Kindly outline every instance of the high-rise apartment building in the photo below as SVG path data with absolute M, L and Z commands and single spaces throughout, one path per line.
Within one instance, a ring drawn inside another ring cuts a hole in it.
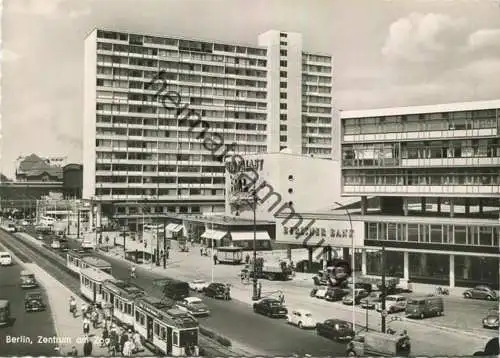
M 253 153 L 276 152 L 286 148 L 293 153 L 332 158 L 332 57 L 303 52 L 301 34 L 269 31 L 259 36 L 258 45 L 253 46 L 118 32 L 95 29 L 85 39 L 84 139 L 84 198 L 93 198 L 100 203 L 113 203 L 117 214 L 130 219 L 137 215 L 151 216 L 162 212 L 197 213 L 224 212 L 224 164 L 205 148 L 198 132 L 193 132 L 172 104 L 165 106 L 156 94 L 159 88 L 178 94 L 184 107 L 197 113 L 207 125 L 238 153 Z M 157 80 L 153 86 L 149 85 L 161 70 L 165 71 L 163 84 Z

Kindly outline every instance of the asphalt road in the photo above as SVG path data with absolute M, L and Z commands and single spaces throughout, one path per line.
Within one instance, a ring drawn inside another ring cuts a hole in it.
M 211 311 L 211 317 L 199 318 L 200 324 L 248 347 L 253 347 L 270 355 L 291 355 L 295 353 L 300 355 L 309 354 L 315 356 L 341 356 L 345 354 L 345 343 L 338 343 L 316 335 L 316 331 L 304 331 L 292 326 L 286 325 L 282 319 L 272 319 L 256 314 L 244 303 L 235 300 L 227 301 L 203 298 Z M 166 277 L 155 273 L 138 270 L 138 278 L 133 281 L 149 294 L 161 297 L 159 289 L 153 286 L 153 280 Z M 113 259 L 103 255 L 95 254 L 112 264 L 113 276 L 126 281 L 129 277 L 130 265 L 122 261 Z M 69 247 L 74 248 L 80 247 L 75 240 L 69 240 Z M 43 241 L 50 245 L 50 238 Z M 62 252 L 61 257 L 66 255 Z
M 56 354 L 55 344 L 38 343 L 38 337 L 55 337 L 56 334 L 50 311 L 50 307 L 45 311 L 40 312 L 26 313 L 24 309 L 24 296 L 26 291 L 20 288 L 19 280 L 22 267 L 19 263 L 15 262 L 13 266 L 7 267 L 0 267 L 0 299 L 5 299 L 9 300 L 11 307 L 11 316 L 15 319 L 12 325 L 0 328 L 0 356 L 52 356 Z M 7 343 L 8 337 L 29 337 L 32 343 Z M 45 303 L 48 302 L 44 291 Z M 42 291 L 42 289 L 34 289 Z

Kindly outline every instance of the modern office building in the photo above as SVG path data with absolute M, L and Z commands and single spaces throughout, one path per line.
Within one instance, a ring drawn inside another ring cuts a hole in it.
M 224 213 L 224 155 L 229 152 L 244 153 L 278 152 L 287 147 L 295 154 L 311 154 L 324 158 L 332 159 L 332 56 L 304 52 L 301 34 L 269 31 L 259 36 L 257 45 L 227 44 L 217 42 L 117 32 L 95 29 L 85 39 L 84 129 L 84 180 L 83 197 L 101 203 L 113 204 L 113 212 L 124 218 L 140 213 L 149 218 L 166 213 Z M 215 137 L 220 146 L 207 146 L 206 142 Z M 170 97 L 157 96 L 162 89 Z M 157 75 L 164 70 L 161 81 Z
M 360 208 L 342 212 L 301 212 L 304 229 L 303 236 L 311 236 L 310 243 L 321 242 L 326 245 L 348 248 L 354 243 L 359 257 L 359 269 L 365 274 L 380 275 L 383 269 L 392 276 L 398 276 L 407 281 L 435 283 L 452 287 L 484 283 L 498 288 L 500 247 L 500 100 L 490 101 L 369 110 L 347 111 L 341 113 L 342 137 L 342 196 L 362 196 Z M 276 229 L 277 241 L 290 242 L 298 231 L 293 220 L 283 215 Z M 382 267 L 382 247 L 385 248 L 386 266 Z

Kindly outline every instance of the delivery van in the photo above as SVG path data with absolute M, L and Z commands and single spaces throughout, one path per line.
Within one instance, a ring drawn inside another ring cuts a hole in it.
M 444 305 L 443 298 L 438 296 L 424 296 L 420 297 L 415 297 L 408 299 L 406 309 L 406 316 L 410 318 L 418 318 L 422 319 L 426 317 L 440 316 L 444 314 Z

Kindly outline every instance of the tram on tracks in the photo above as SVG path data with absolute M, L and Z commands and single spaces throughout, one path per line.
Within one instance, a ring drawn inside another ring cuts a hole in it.
M 99 258 L 95 257 L 90 254 L 81 252 L 73 252 L 75 251 L 66 253 L 66 266 L 75 273 L 79 273 L 81 269 L 91 268 L 103 271 L 109 274 L 113 273 L 112 272 L 112 267 L 110 263 L 106 261 Z
M 167 302 L 148 296 L 146 296 L 136 299 L 134 307 L 135 319 L 134 328 L 145 340 L 153 345 L 161 355 L 172 356 L 199 356 L 199 351 L 198 341 L 199 333 L 199 323 L 194 317 L 187 313 L 176 308 L 173 301 Z
M 134 301 L 138 298 L 144 296 L 144 291 L 138 287 L 126 282 L 117 280 L 113 281 L 109 280 L 103 283 L 102 288 L 103 304 L 107 304 L 112 308 L 113 316 L 125 325 L 132 327 L 134 326 Z
M 102 287 L 105 281 L 110 280 L 114 280 L 114 277 L 108 273 L 94 268 L 82 268 L 80 271 L 80 291 L 81 295 L 94 304 L 101 306 L 105 302 L 103 298 L 103 292 Z

